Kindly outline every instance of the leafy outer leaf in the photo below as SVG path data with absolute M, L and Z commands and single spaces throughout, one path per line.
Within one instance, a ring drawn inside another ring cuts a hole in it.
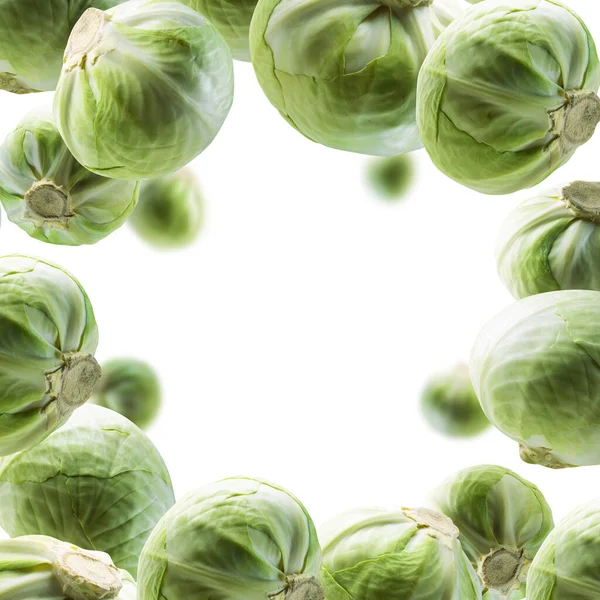
M 598 529 L 600 525 L 600 501 L 594 500 L 570 512 L 556 527 L 543 544 L 531 567 L 527 585 L 527 600 L 590 600 L 600 595 L 600 578 L 598 572 L 597 541 Z
M 499 234 L 496 253 L 499 272 L 503 281 L 516 298 L 520 298 L 539 293 L 558 290 L 560 287 L 552 271 L 550 256 L 555 242 L 577 218 L 574 214 L 555 194 L 546 196 L 533 198 L 522 203 L 510 214 L 504 223 Z
M 249 34 L 250 24 L 258 0 L 179 0 L 196 10 L 216 26 L 227 42 L 235 59 L 246 61 L 250 61 Z

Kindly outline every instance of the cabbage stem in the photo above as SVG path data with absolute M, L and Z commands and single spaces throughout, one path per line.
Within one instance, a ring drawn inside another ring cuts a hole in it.
M 406 508 L 402 509 L 406 516 L 414 521 L 423 528 L 428 528 L 441 536 L 455 539 L 459 537 L 459 531 L 450 518 L 438 512 L 429 509 L 421 508 L 412 509 Z
M 563 199 L 568 205 L 577 215 L 578 217 L 596 222 L 600 219 L 600 182 L 595 182 L 575 181 L 563 188 L 561 193 Z
M 77 63 L 84 58 L 86 54 L 98 44 L 101 38 L 103 29 L 109 18 L 104 11 L 94 8 L 88 8 L 77 22 L 71 33 L 66 49 L 64 62 L 76 58 Z
M 286 586 L 281 590 L 269 595 L 268 600 L 325 600 L 325 593 L 323 588 L 317 579 L 311 575 L 303 574 L 299 574 L 286 577 Z
M 494 550 L 482 559 L 479 570 L 482 581 L 486 587 L 507 594 L 515 588 L 519 586 L 519 579 L 524 565 L 526 561 L 523 556 L 523 552 L 519 550 L 512 550 L 501 547 Z
M 88 353 L 74 352 L 65 355 L 63 365 L 58 369 L 46 375 L 48 385 L 47 394 L 57 402 L 57 409 L 59 416 L 67 415 L 90 399 L 94 387 L 101 375 L 101 369 L 98 363 L 92 355 Z
M 597 125 L 600 121 L 600 98 L 593 92 L 589 90 L 577 90 L 568 92 L 565 104 L 552 114 L 553 126 L 552 133 L 559 137 L 560 146 L 565 154 L 573 153 L 577 148 L 587 142 L 593 135 Z
M 49 220 L 64 221 L 73 215 L 68 194 L 57 185 L 49 181 L 40 181 L 34 183 L 26 193 L 24 197 L 26 205 L 26 216 L 44 221 Z
M 65 594 L 74 600 L 111 600 L 117 598 L 122 586 L 120 574 L 117 568 L 112 564 L 103 561 L 82 549 L 69 546 L 57 552 L 57 557 L 53 567 L 54 572 Z

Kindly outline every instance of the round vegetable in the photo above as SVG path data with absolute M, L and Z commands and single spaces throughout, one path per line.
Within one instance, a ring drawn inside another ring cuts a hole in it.
M 102 239 L 122 225 L 135 208 L 138 197 L 138 182 L 116 180 L 99 176 L 82 167 L 73 157 L 65 145 L 55 125 L 50 111 L 43 109 L 30 112 L 8 137 L 0 149 L 0 198 L 10 220 L 18 225 L 34 238 L 51 243 L 69 245 L 92 244 Z
M 404 196 L 411 185 L 414 178 L 414 167 L 412 158 L 408 155 L 399 155 L 394 157 L 378 158 L 371 160 L 368 169 L 368 179 L 371 186 L 378 195 L 385 199 L 392 200 L 397 199 Z
M 530 564 L 543 542 L 554 526 L 551 510 L 543 495 L 536 486 L 506 468 L 492 465 L 483 465 L 462 470 L 442 484 L 433 494 L 436 508 L 451 519 L 460 531 L 459 539 L 466 554 L 476 566 L 485 587 L 505 597 L 511 594 L 518 594 L 525 582 Z
M 454 437 L 471 437 L 481 433 L 490 427 L 490 423 L 483 412 L 471 382 L 468 366 L 464 364 L 458 364 L 453 370 L 433 376 L 427 383 L 421 397 L 421 406 L 424 417 L 431 427 L 443 434 Z
M 140 560 L 138 587 L 140 600 L 187 600 L 191 598 L 201 600 L 325 600 L 317 577 L 320 565 L 321 553 L 312 520 L 299 501 L 283 489 L 254 479 L 234 478 L 206 486 L 185 496 L 166 514 L 153 531 L 144 548 Z
M 223 36 L 227 42 L 235 59 L 250 62 L 249 35 L 250 24 L 258 0 L 180 0 L 196 10 L 212 22 Z
M 563 519 L 545 541 L 532 564 L 527 584 L 527 600 L 594 600 L 600 596 L 600 574 L 598 570 L 598 555 L 600 548 L 598 533 L 600 526 L 600 500 L 596 499 L 574 510 Z
M 0 257 L 0 381 L 0 455 L 7 455 L 30 447 L 44 439 L 47 435 L 67 421 L 74 410 L 88 400 L 100 375 L 100 368 L 93 356 L 98 342 L 98 331 L 91 304 L 80 283 L 60 267 L 38 259 L 16 255 Z
M 522 460 L 554 468 L 600 464 L 600 327 L 600 293 L 593 291 L 559 291 L 537 295 L 521 300 L 502 312 L 483 328 L 473 348 L 471 360 L 471 374 L 474 387 L 486 415 L 497 428 L 520 444 Z
M 481 589 L 476 575 L 458 540 L 459 531 L 448 517 L 426 509 L 405 509 L 394 511 L 372 509 L 349 512 L 329 522 L 320 532 L 323 548 L 322 580 L 327 600 L 406 600 L 460 600 L 481 599 Z
M 564 289 L 587 289 L 600 291 L 600 183 L 576 181 L 558 190 L 551 191 L 542 196 L 528 200 L 521 204 L 509 215 L 500 232 L 497 248 L 497 259 L 500 276 L 507 287 L 515 297 L 521 298 L 540 293 Z
M 553 0 L 488 0 L 468 9 L 463 17 L 451 25 L 437 41 L 425 60 L 419 75 L 417 98 L 417 119 L 423 142 L 432 160 L 442 172 L 464 185 L 487 194 L 505 194 L 536 185 L 568 160 L 579 146 L 590 139 L 600 118 L 600 100 L 596 94 L 600 85 L 600 65 L 593 40 L 586 26 L 572 10 Z
M 44 536 L 34 535 L 5 540 L 0 540 L 0 600 L 73 600 L 136 600 L 136 587 L 133 578 L 125 571 L 116 568 L 109 555 L 102 552 L 84 550 L 74 545 Z
M 0 4 L 0 89 L 19 94 L 49 90 L 53 90 L 56 86 L 61 71 L 63 56 L 70 32 L 84 11 L 91 7 L 102 10 L 112 7 L 125 0 L 3 0 Z
M 212 24 L 194 10 L 178 2 L 155 0 L 131 0 L 105 12 L 88 8 L 73 30 L 65 54 L 64 64 L 54 100 L 54 114 L 62 137 L 75 158 L 88 169 L 105 176 L 121 179 L 145 179 L 174 171 L 188 163 L 212 142 L 228 114 L 233 99 L 233 68 L 230 50 L 225 41 Z
M 127 570 L 135 576 L 140 552 L 153 527 L 174 502 L 173 491 L 168 471 L 159 453 L 146 435 L 127 419 L 108 409 L 88 404 L 77 411 L 66 425 L 32 448 L 5 458 L 0 463 L 0 526 L 11 536 L 42 534 L 69 541 L 83 548 L 108 552 L 117 566 Z
M 122 358 L 109 361 L 102 365 L 102 376 L 95 389 L 92 401 L 97 404 L 118 412 L 142 429 L 147 428 L 154 420 L 160 408 L 161 398 L 160 382 L 154 370 L 148 363 L 134 359 Z
M 311 0 L 259 0 L 250 28 L 250 44 L 253 64 L 260 84 L 269 100 L 289 123 L 311 140 L 334 148 L 374 155 L 393 156 L 422 147 L 416 124 L 415 107 L 417 73 L 434 40 L 452 20 L 462 12 L 460 2 L 453 0 L 333 0 L 324 3 Z
M 187 246 L 195 241 L 204 223 L 204 201 L 198 185 L 192 172 L 188 168 L 174 173 L 146 181 L 141 184 L 140 201 L 129 222 L 135 231 L 148 243 L 159 248 L 179 248 Z

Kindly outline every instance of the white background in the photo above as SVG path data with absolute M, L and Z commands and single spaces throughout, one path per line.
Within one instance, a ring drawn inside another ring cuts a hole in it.
M 342 510 L 362 506 L 415 506 L 424 504 L 431 489 L 459 468 L 482 463 L 497 463 L 513 469 L 542 488 L 558 519 L 578 504 L 600 495 L 600 466 L 554 471 L 520 462 L 517 444 L 495 430 L 471 441 L 453 441 L 436 434 L 422 421 L 418 401 L 423 382 L 434 372 L 466 359 L 480 326 L 513 300 L 498 279 L 494 256 L 495 237 L 501 221 L 516 203 L 537 193 L 531 190 L 504 197 L 485 196 L 464 188 L 436 171 L 424 151 L 417 152 L 418 178 L 407 200 L 392 204 L 375 198 L 365 181 L 366 158 L 313 144 L 291 128 L 263 96 L 250 64 L 236 63 L 236 95 L 232 112 L 215 142 L 193 163 L 207 200 L 207 226 L 196 244 L 186 251 L 156 252 L 145 245 L 125 226 L 94 247 L 57 247 L 34 240 L 2 216 L 0 253 L 26 253 L 55 261 L 79 277 L 92 301 L 100 328 L 99 360 L 131 354 L 154 364 L 164 385 L 164 410 L 150 433 L 170 468 L 178 496 L 198 486 L 227 476 L 244 475 L 266 478 L 287 487 L 305 503 L 317 524 Z M 540 186 L 541 190 L 577 179 L 598 179 L 600 132 L 564 167 Z M 51 100 L 51 93 L 17 97 L 0 91 L 0 138 L 4 137 L 27 111 Z M 590 0 L 569 1 L 600 40 L 600 9 Z

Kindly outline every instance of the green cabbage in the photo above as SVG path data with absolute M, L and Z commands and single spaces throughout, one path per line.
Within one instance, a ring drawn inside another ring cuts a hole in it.
M 457 0 L 280 0 L 259 0 L 250 28 L 250 44 L 252 60 L 260 85 L 270 101 L 290 124 L 311 140 L 334 148 L 380 156 L 393 156 L 422 147 L 416 123 L 416 85 L 418 71 L 434 41 L 449 23 L 462 12 L 462 3 Z
M 325 600 L 317 578 L 321 562 L 321 552 L 312 520 L 298 500 L 281 488 L 254 479 L 234 478 L 209 485 L 186 495 L 166 514 L 153 531 L 144 548 L 140 560 L 138 587 L 140 600 Z
M 101 371 L 93 355 L 98 343 L 98 330 L 89 298 L 77 280 L 60 267 L 38 259 L 17 255 L 0 257 L 0 388 L 0 455 L 7 455 L 33 446 L 67 421 L 75 409 L 88 400 Z
M 88 169 L 102 175 L 119 179 L 146 179 L 177 170 L 201 153 L 214 139 L 229 112 L 233 96 L 233 65 L 230 51 L 224 39 L 210 22 L 192 9 L 178 2 L 163 0 L 131 0 L 105 12 L 89 8 L 78 22 L 70 36 L 54 101 L 54 113 L 60 133 L 75 158 Z
M 428 380 L 421 396 L 421 408 L 426 421 L 438 432 L 453 437 L 471 437 L 481 433 L 490 427 L 490 423 L 482 410 L 472 385 L 468 366 L 464 364 L 460 364 L 446 372 L 435 375 Z
M 555 190 L 523 202 L 509 215 L 502 227 L 497 244 L 497 259 L 500 276 L 507 287 L 515 297 L 521 298 L 540 293 L 565 289 L 586 289 L 600 291 L 600 229 L 598 222 L 600 215 L 600 183 L 576 181 L 559 190 Z
M 600 85 L 600 65 L 594 42 L 588 29 L 574 11 L 554 0 L 499 0 L 482 2 L 470 8 L 441 35 L 428 55 L 419 74 L 417 97 L 417 121 L 424 145 L 436 166 L 447 175 L 462 184 L 487 194 L 505 194 L 536 185 L 571 158 L 578 147 L 591 137 L 600 118 L 600 99 L 596 94 Z
M 1 0 L 0 5 L 0 89 L 20 94 L 50 90 L 54 90 L 60 75 L 64 51 L 71 31 L 82 14 L 89 8 L 104 10 L 112 7 L 125 0 Z
M 372 509 L 349 512 L 334 519 L 318 531 L 323 544 L 323 567 L 321 577 L 327 600 L 470 600 L 481 600 L 481 588 L 477 576 L 464 552 L 458 539 L 459 532 L 450 519 L 438 513 L 425 509 L 406 509 L 391 511 Z
M 149 244 L 157 248 L 164 249 L 180 248 L 193 244 L 204 225 L 204 201 L 199 187 L 191 170 L 185 169 L 180 171 L 143 182 L 140 193 L 140 201 L 129 222 L 137 234 Z
M 149 427 L 156 417 L 160 409 L 161 399 L 161 388 L 159 379 L 153 368 L 146 362 L 129 358 L 122 358 L 108 361 L 102 365 L 102 376 L 95 388 L 92 400 L 95 404 L 108 408 L 121 414 L 142 429 Z
M 523 460 L 553 468 L 600 464 L 600 292 L 578 290 L 550 292 L 525 298 L 502 312 L 485 326 L 476 340 L 471 357 L 471 374 L 474 387 L 486 416 L 501 431 L 519 443 Z
M 462 470 L 438 487 L 434 494 L 434 502 L 437 510 L 452 519 L 460 532 L 459 539 L 466 554 L 477 568 L 485 588 L 504 598 L 519 594 L 525 583 L 530 564 L 543 542 L 554 526 L 551 510 L 543 495 L 537 487 L 508 469 L 493 465 L 482 465 Z
M 145 434 L 125 417 L 105 408 L 89 404 L 76 411 L 68 423 L 31 449 L 6 457 L 0 461 L 0 526 L 11 536 L 42 534 L 68 541 L 83 548 L 107 552 L 118 567 L 136 575 L 139 555 L 146 540 L 158 521 L 175 501 L 168 471 L 160 454 Z
M 121 181 L 100 176 L 85 169 L 73 157 L 65 145 L 55 125 L 50 111 L 41 109 L 29 113 L 7 138 L 0 150 L 0 199 L 10 219 L 33 237 L 46 242 L 68 245 L 92 244 L 104 238 L 123 224 L 137 204 L 139 183 L 135 181 Z

